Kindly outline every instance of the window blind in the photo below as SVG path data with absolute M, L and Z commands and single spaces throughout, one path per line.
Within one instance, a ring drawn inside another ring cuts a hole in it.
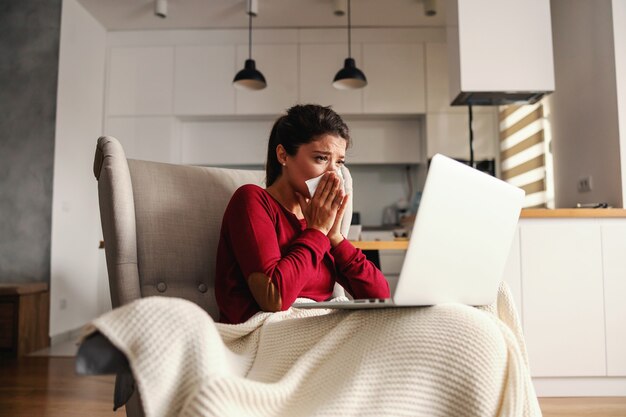
M 531 105 L 511 105 L 499 108 L 500 167 L 501 178 L 507 182 L 523 189 L 526 193 L 524 208 L 540 208 L 551 207 L 553 203 L 552 161 L 549 149 L 549 124 L 546 114 L 546 106 L 541 101 Z

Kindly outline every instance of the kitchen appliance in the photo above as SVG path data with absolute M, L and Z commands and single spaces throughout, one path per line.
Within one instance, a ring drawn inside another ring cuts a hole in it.
M 450 99 L 452 105 L 502 105 L 514 103 L 524 103 L 531 104 L 541 99 L 546 94 L 555 90 L 550 7 L 550 0 L 447 0 L 446 6 Z

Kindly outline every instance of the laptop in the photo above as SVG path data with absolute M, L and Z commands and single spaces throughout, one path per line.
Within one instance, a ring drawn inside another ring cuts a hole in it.
M 352 309 L 425 306 L 446 303 L 459 303 L 473 306 L 490 304 L 495 301 L 515 233 L 525 194 L 523 190 L 440 154 L 436 154 L 432 159 L 408 247 L 395 290 L 390 299 L 358 299 L 347 301 L 313 302 L 297 302 L 292 307 L 303 308 L 319 308 Z

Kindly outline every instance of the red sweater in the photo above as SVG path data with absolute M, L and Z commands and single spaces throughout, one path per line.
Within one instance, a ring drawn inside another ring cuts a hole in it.
M 244 322 L 260 310 L 248 286 L 246 278 L 256 271 L 269 276 L 280 293 L 282 301 L 282 310 L 287 310 L 299 296 L 319 301 L 327 300 L 332 294 L 335 281 L 339 282 L 354 298 L 389 298 L 389 286 L 383 274 L 356 248 L 346 238 L 332 250 L 328 237 L 316 229 L 307 229 L 305 220 L 301 220 L 282 206 L 265 190 L 255 185 L 244 185 L 234 193 L 225 211 L 217 253 L 215 291 L 217 303 L 220 311 L 220 322 L 236 324 Z

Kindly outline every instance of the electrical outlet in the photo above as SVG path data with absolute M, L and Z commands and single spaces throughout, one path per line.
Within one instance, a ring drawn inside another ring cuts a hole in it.
M 584 176 L 586 177 L 581 177 L 579 178 L 577 187 L 578 191 L 579 192 L 583 193 L 584 192 L 590 192 L 592 189 L 592 177 L 590 176 Z

